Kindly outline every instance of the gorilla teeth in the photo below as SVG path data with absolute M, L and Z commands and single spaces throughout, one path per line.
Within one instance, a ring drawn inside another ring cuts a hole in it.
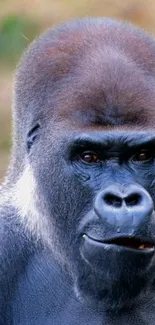
M 137 248 L 140 249 L 152 249 L 153 247 L 153 245 L 149 244 L 142 244 Z
M 145 247 L 145 245 L 143 244 L 138 247 L 140 249 L 144 249 Z

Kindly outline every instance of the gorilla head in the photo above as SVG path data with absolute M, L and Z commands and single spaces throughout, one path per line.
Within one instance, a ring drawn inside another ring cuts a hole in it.
M 155 235 L 155 214 L 154 210 L 155 192 L 154 178 L 155 174 L 155 136 L 154 132 L 155 118 L 155 41 L 142 31 L 128 24 L 105 19 L 82 19 L 61 26 L 53 30 L 49 30 L 33 42 L 21 61 L 17 72 L 15 84 L 13 117 L 14 121 L 14 133 L 12 161 L 7 183 L 16 184 L 12 201 L 16 207 L 26 231 L 30 231 L 36 240 L 41 240 L 45 247 L 50 247 L 51 253 L 64 270 L 70 277 L 76 296 L 81 300 L 92 304 L 118 309 L 140 302 L 153 291 L 155 259 L 154 255 Z

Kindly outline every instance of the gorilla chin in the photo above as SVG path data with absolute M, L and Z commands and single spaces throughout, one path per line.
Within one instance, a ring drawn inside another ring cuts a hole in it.
M 136 302 L 136 306 L 140 302 L 153 280 L 152 275 L 152 261 L 155 250 L 154 243 L 146 239 L 139 236 L 130 236 L 127 234 L 119 234 L 117 233 L 108 239 L 100 239 L 101 235 L 93 234 L 90 232 L 83 234 L 80 249 L 80 253 L 84 266 L 85 267 L 79 267 L 78 289 L 81 295 L 85 300 L 88 296 L 91 300 L 93 299 L 105 309 L 118 312 L 121 308 L 131 308 Z M 113 271 L 115 268 L 115 274 Z

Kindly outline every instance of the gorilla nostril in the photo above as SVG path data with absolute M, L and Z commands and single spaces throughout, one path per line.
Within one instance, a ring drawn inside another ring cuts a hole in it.
M 124 200 L 126 206 L 130 207 L 134 206 L 139 205 L 142 199 L 141 195 L 137 193 L 133 193 L 124 198 L 122 198 L 118 195 L 110 193 L 106 193 L 103 198 L 104 203 L 107 205 L 115 207 L 121 207 Z
M 117 195 L 108 193 L 108 194 L 105 195 L 103 199 L 106 204 L 114 207 L 121 207 L 122 203 L 122 198 L 121 198 L 118 196 Z
M 141 198 L 142 199 L 140 194 L 134 193 L 130 195 L 124 199 L 127 206 L 133 206 L 137 205 L 141 202 Z

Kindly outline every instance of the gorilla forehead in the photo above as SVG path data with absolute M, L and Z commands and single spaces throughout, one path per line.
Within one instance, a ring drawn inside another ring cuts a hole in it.
M 126 62 L 121 58 L 110 53 L 108 56 L 101 52 L 96 63 L 91 62 L 92 56 L 88 61 L 86 56 L 84 60 L 87 62 L 81 62 L 81 66 L 77 68 L 81 72 L 75 73 L 75 77 L 72 81 L 70 88 L 66 86 L 60 95 L 58 100 L 55 99 L 57 110 L 54 111 L 54 115 L 57 120 L 63 119 L 67 119 L 73 123 L 79 124 L 79 126 L 113 126 L 126 125 L 131 127 L 140 125 L 144 127 L 145 125 L 153 127 L 152 119 L 150 119 L 150 115 L 154 113 L 155 92 L 154 81 L 145 76 L 143 72 L 137 70 L 134 64 Z M 82 64 L 84 68 L 82 70 Z
M 154 62 L 155 44 L 152 38 L 133 26 L 106 19 L 84 19 L 63 25 L 54 30 L 50 30 L 44 34 L 32 44 L 22 60 L 17 73 L 15 93 L 15 104 L 16 110 L 14 116 L 15 124 L 17 120 L 16 132 L 26 129 L 26 133 L 33 121 L 42 118 L 48 119 L 53 116 L 57 120 L 66 118 L 82 125 L 90 125 L 94 124 L 103 125 L 121 125 L 127 123 L 151 127 L 154 127 L 154 118 L 150 119 L 150 115 L 154 116 L 155 88 L 155 66 Z

